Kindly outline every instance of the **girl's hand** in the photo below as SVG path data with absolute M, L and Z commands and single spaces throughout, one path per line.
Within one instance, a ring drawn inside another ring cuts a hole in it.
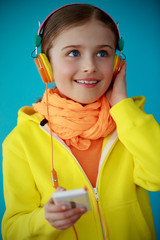
M 113 106 L 120 101 L 126 98 L 127 98 L 126 83 L 126 64 L 125 62 L 122 68 L 118 74 L 117 75 L 114 81 L 113 82 L 112 86 L 107 90 L 106 95 L 107 98 L 112 108 L 112 106 Z
M 59 230 L 64 230 L 72 226 L 87 210 L 86 208 L 78 208 L 68 209 L 67 206 L 63 205 L 55 205 L 53 200 L 52 198 L 45 204 L 44 208 L 45 212 L 45 218 L 50 224 L 50 225 Z M 60 187 L 58 187 L 56 191 L 65 191 L 65 189 Z

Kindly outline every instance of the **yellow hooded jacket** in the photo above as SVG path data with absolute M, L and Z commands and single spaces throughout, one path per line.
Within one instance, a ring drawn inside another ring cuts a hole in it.
M 87 177 L 77 161 L 63 141 L 53 134 L 53 150 L 54 166 L 58 175 L 59 185 L 67 189 L 66 190 L 86 187 L 95 194 L 101 213 L 108 225 L 110 240 L 152 240 L 156 239 L 151 208 L 147 190 L 154 191 L 160 191 L 160 127 L 153 117 L 154 116 L 145 114 L 142 109 L 145 101 L 144 97 L 137 97 L 123 100 L 111 108 L 110 112 L 116 123 L 117 127 L 115 131 L 104 139 L 96 186 L 94 190 Z M 51 175 L 52 164 L 51 161 L 51 141 L 47 124 L 43 127 L 40 126 L 40 121 L 44 118 L 29 107 L 25 107 L 19 110 L 18 124 L 5 140 L 3 144 L 3 157 L 4 193 L 6 205 L 6 211 L 3 218 L 2 225 L 2 234 L 4 240 L 26 240 L 30 239 L 35 240 L 76 240 L 74 232 L 72 227 L 66 230 L 61 231 L 54 228 L 45 220 L 43 207 L 50 198 L 55 190 L 52 186 Z M 78 234 L 79 240 L 99 240 L 103 239 L 102 226 L 92 198 L 91 197 L 92 210 L 86 213 L 76 222 L 75 226 Z

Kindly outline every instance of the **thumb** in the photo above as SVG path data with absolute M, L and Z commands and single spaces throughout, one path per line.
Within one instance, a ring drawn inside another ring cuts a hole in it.
M 49 205 L 50 204 L 54 204 L 54 201 L 52 197 L 48 200 Z
M 66 189 L 62 187 L 61 188 L 60 186 L 56 188 L 55 192 L 59 192 L 66 191 Z M 54 201 L 52 197 L 48 200 L 49 205 L 50 204 L 54 204 Z
M 57 187 L 55 192 L 59 192 L 66 191 L 66 189 L 62 187 L 58 186 L 60 187 Z

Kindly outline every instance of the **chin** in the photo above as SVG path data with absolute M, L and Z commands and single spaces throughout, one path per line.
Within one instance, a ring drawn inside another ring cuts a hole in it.
M 90 99 L 74 99 L 72 100 L 81 104 L 84 105 L 90 104 L 98 100 L 100 97 L 96 98 Z

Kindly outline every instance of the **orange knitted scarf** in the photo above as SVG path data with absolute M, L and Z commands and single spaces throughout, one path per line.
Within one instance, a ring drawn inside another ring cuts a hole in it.
M 42 98 L 41 102 L 33 104 L 34 110 L 42 115 L 49 121 L 52 131 L 56 133 L 61 139 L 63 139 L 68 146 L 72 146 L 71 145 L 80 150 L 84 150 L 88 149 L 91 143 L 91 140 L 95 140 L 108 135 L 114 130 L 116 125 L 109 112 L 110 108 L 107 98 L 103 95 L 100 99 L 93 103 L 83 106 L 79 103 L 72 101 L 74 100 L 69 100 L 60 96 L 58 89 L 47 89 Z

